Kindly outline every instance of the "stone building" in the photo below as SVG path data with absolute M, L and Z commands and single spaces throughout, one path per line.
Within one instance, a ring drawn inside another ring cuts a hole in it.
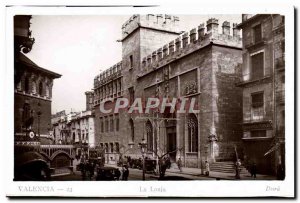
M 68 114 L 65 113 L 65 110 L 59 112 L 52 116 L 52 121 L 53 135 L 55 139 L 55 144 L 69 144 L 73 146 L 74 154 L 80 157 L 83 151 L 87 152 L 89 148 L 94 148 L 95 146 L 94 119 L 94 115 L 91 106 L 90 102 L 92 102 L 93 97 L 93 93 L 94 92 L 90 91 L 85 92 L 86 98 L 86 108 L 84 111 L 76 112 L 71 112 Z
M 68 114 L 66 114 L 65 110 L 62 111 L 55 113 L 57 114 L 52 115 L 51 123 L 52 125 L 53 135 L 55 142 L 55 144 L 73 144 L 73 140 L 71 134 L 70 126 L 71 120 L 73 115 L 76 115 L 75 111 Z
M 51 113 L 52 91 L 53 83 L 54 79 L 62 77 L 61 75 L 47 69 L 40 67 L 24 54 L 30 52 L 34 43 L 34 38 L 31 37 L 30 24 L 31 16 L 17 15 L 14 18 L 14 95 L 14 165 L 15 175 L 14 180 L 42 180 L 42 171 L 49 171 L 49 167 L 53 173 L 64 173 L 71 164 L 71 146 L 56 147 L 51 127 Z
M 250 162 L 256 162 L 259 173 L 276 174 L 277 167 L 280 163 L 284 168 L 285 164 L 285 152 L 284 145 L 285 135 L 284 131 L 285 125 L 285 96 L 284 92 L 285 76 L 285 45 L 284 22 L 284 16 L 278 15 L 242 15 L 242 23 L 237 26 L 243 30 L 243 60 L 242 77 L 238 86 L 243 88 L 243 139 L 245 155 Z
M 16 135 L 24 135 L 30 131 L 40 138 L 41 144 L 48 144 L 53 142 L 52 137 L 49 137 L 49 133 L 51 125 L 51 103 L 53 80 L 56 78 L 60 77 L 60 75 L 53 72 L 40 67 L 29 59 L 29 58 L 22 53 L 20 53 L 15 65 L 15 125 L 15 131 Z
M 168 152 L 172 161 L 181 158 L 185 167 L 201 167 L 206 159 L 212 162 L 221 161 L 231 161 L 235 159 L 237 154 L 241 154 L 241 127 L 240 122 L 242 118 L 242 90 L 236 86 L 241 69 L 242 57 L 242 41 L 235 23 L 231 30 L 231 24 L 226 21 L 222 23 L 222 33 L 218 32 L 219 21 L 213 18 L 208 20 L 205 27 L 203 23 L 196 28 L 182 34 L 179 30 L 179 17 L 167 15 L 149 15 L 133 15 L 122 27 L 122 61 L 95 77 L 94 84 L 95 136 L 97 144 L 106 149 L 106 161 L 113 162 L 117 159 L 120 151 L 134 157 L 141 157 L 141 151 L 139 143 L 144 139 L 147 143 L 147 154 L 148 158 L 154 158 Z M 135 98 L 140 98 L 144 101 L 149 98 L 166 98 L 170 101 L 175 98 L 179 101 L 194 98 L 199 111 L 195 113 L 181 113 L 177 107 L 174 113 L 168 108 L 162 113 L 152 109 L 147 113 L 129 113 L 127 108 L 119 112 L 107 114 L 100 111 L 99 104 L 109 98 L 113 98 L 113 102 L 105 102 L 104 107 L 108 109 L 113 106 L 116 98 L 129 98 L 129 102 L 132 106 Z
M 87 110 L 89 111 L 83 111 L 76 114 L 72 116 L 70 123 L 70 131 L 72 139 L 73 144 L 76 151 L 76 155 L 80 156 L 82 151 L 87 151 L 89 147 L 90 148 L 94 148 L 95 146 L 94 125 L 94 118 L 93 114 L 91 110 Z

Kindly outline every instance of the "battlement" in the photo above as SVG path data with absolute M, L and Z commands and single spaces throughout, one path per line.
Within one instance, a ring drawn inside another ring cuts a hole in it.
M 156 14 L 157 15 L 152 14 L 142 15 L 136 14 L 132 16 L 131 15 L 130 19 L 125 22 L 122 26 L 122 39 L 124 39 L 129 35 L 135 30 L 140 27 L 148 28 L 170 32 L 179 33 L 179 17 L 170 15 Z
M 94 89 L 95 89 L 100 86 L 110 81 L 111 80 L 115 79 L 121 76 L 123 74 L 121 73 L 122 67 L 122 61 L 121 61 L 109 68 L 104 71 L 98 75 L 94 78 Z
M 154 51 L 149 55 L 142 59 L 142 75 L 138 76 L 141 77 L 156 69 L 193 52 L 206 46 L 211 43 L 231 47 L 238 48 L 242 48 L 242 41 L 240 35 L 240 31 L 237 27 L 237 23 L 233 23 L 232 32 L 232 36 L 230 33 L 231 25 L 230 27 L 230 22 L 226 21 L 222 23 L 222 33 L 219 33 L 219 28 L 218 19 L 212 18 L 206 22 L 206 33 L 204 23 L 201 24 L 196 28 L 184 33 L 174 40 Z

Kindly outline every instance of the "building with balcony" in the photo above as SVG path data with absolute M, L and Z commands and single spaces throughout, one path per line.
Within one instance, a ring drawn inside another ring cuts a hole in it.
M 82 152 L 87 152 L 89 148 L 95 148 L 95 144 L 94 125 L 94 118 L 93 114 L 91 110 L 87 111 L 83 111 L 76 114 L 72 115 L 71 121 L 69 122 L 70 132 L 75 151 L 75 153 L 79 158 L 84 153 Z
M 285 160 L 284 141 L 285 137 L 284 132 L 285 121 L 284 104 L 285 62 L 284 57 L 285 51 L 284 16 L 278 15 L 269 15 L 265 14 L 249 15 L 244 14 L 242 18 L 243 22 L 237 26 L 243 30 L 243 61 L 241 81 L 237 85 L 243 89 L 243 139 L 245 155 L 250 162 L 256 162 L 259 173 L 276 174 L 277 169 L 279 164 L 285 166 Z
M 51 121 L 54 139 L 56 145 L 73 145 L 72 151 L 73 149 L 72 154 L 74 154 L 74 158 L 80 159 L 83 155 L 87 155 L 89 148 L 95 148 L 95 143 L 94 120 L 94 115 L 91 109 L 91 104 L 93 97 L 93 91 L 85 91 L 86 99 L 86 110 L 78 112 L 71 112 L 67 115 L 64 110 L 53 115 Z

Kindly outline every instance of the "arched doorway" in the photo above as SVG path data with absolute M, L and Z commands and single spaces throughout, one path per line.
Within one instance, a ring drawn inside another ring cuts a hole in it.
M 63 151 L 59 150 L 54 153 L 51 158 L 52 159 L 50 164 L 52 169 L 53 167 L 55 170 L 55 174 L 71 173 L 72 159 L 70 156 L 70 155 Z

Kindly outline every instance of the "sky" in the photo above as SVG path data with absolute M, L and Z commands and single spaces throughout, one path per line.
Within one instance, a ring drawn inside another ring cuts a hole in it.
M 52 104 L 52 114 L 64 110 L 67 112 L 85 110 L 85 91 L 90 91 L 93 87 L 94 77 L 102 71 L 121 61 L 122 51 L 122 44 L 116 40 L 121 39 L 121 28 L 123 23 L 130 18 L 130 15 L 96 15 L 92 16 L 84 15 L 78 15 L 74 16 L 66 15 L 54 16 L 37 15 L 32 17 L 31 24 L 32 36 L 36 39 L 31 51 L 26 55 L 37 64 L 42 67 L 58 73 L 62 75 L 60 79 L 55 79 L 53 87 Z M 241 15 L 177 15 L 180 19 L 180 27 L 182 31 L 188 31 L 202 23 L 206 23 L 208 19 L 213 17 L 219 19 L 219 32 L 221 32 L 221 25 L 226 20 L 232 23 L 241 23 Z

